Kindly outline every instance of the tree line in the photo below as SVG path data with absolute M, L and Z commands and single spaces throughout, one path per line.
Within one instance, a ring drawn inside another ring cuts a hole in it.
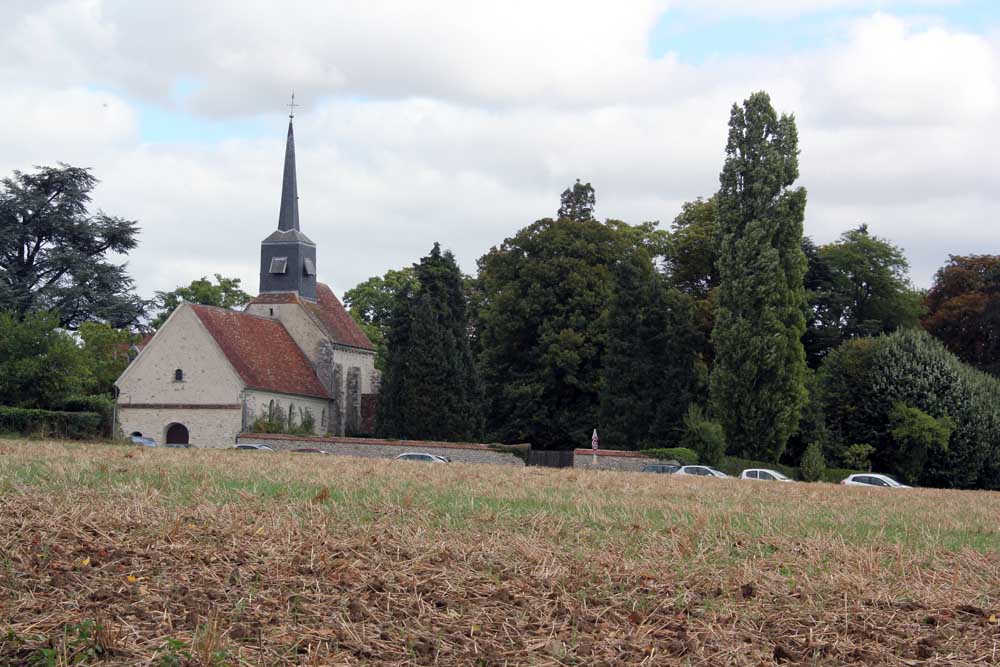
M 732 108 L 718 191 L 685 203 L 668 228 L 595 217 L 596 191 L 579 180 L 563 192 L 556 212 L 517 231 L 478 259 L 476 275 L 463 275 L 453 255 L 436 244 L 420 261 L 365 281 L 344 294 L 351 313 L 376 344 L 383 379 L 376 425 L 381 436 L 532 443 L 535 448 L 563 449 L 585 446 L 596 426 L 603 447 L 629 449 L 688 447 L 709 463 L 726 454 L 767 462 L 823 464 L 895 473 L 909 482 L 961 487 L 1000 486 L 1000 424 L 997 377 L 1000 372 L 1000 255 L 951 256 L 926 292 L 913 288 L 904 251 L 860 223 L 847 228 L 833 243 L 817 244 L 802 234 L 808 194 L 797 185 L 799 148 L 794 116 L 776 114 L 766 93 L 758 93 Z M 156 329 L 182 301 L 235 308 L 250 301 L 236 278 L 202 278 L 146 301 L 136 296 L 125 265 L 114 261 L 138 245 L 138 223 L 87 209 L 96 180 L 88 170 L 58 164 L 0 181 L 0 405 L 24 409 L 79 409 L 95 396 L 109 406 L 114 384 L 140 335 Z
M 1000 256 L 951 257 L 927 292 L 913 288 L 904 251 L 861 224 L 846 229 L 834 242 L 818 245 L 802 233 L 808 193 L 798 185 L 798 140 L 794 117 L 776 114 L 766 93 L 758 93 L 733 108 L 718 192 L 685 204 L 668 229 L 595 217 L 596 191 L 578 180 L 562 194 L 557 214 L 528 225 L 478 259 L 476 276 L 463 276 L 453 256 L 438 245 L 416 264 L 369 279 L 344 294 L 352 313 L 377 344 L 384 374 L 377 423 L 380 436 L 420 439 L 485 439 L 555 449 L 585 447 L 595 426 L 603 447 L 622 449 L 692 448 L 708 463 L 726 454 L 763 462 L 882 470 L 910 482 L 942 486 L 1000 488 L 1000 344 Z

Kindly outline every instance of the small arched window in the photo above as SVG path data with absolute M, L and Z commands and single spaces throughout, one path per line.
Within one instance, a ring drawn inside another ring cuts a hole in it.
M 275 414 L 275 402 L 272 398 L 269 403 L 268 414 L 268 419 L 273 421 Z
M 176 369 L 174 372 L 174 381 L 177 382 L 181 382 L 184 380 L 184 376 L 183 371 L 182 369 Z

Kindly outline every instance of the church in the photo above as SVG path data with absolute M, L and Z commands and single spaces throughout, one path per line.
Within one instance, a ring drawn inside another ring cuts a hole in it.
M 258 420 L 320 435 L 357 435 L 370 433 L 379 381 L 373 345 L 328 286 L 317 281 L 317 245 L 300 230 L 293 123 L 291 114 L 289 119 L 277 229 L 261 242 L 259 294 L 241 311 L 184 303 L 178 307 L 117 380 L 117 421 L 123 434 L 152 438 L 156 443 L 215 448 L 231 447 L 241 432 L 249 431 Z

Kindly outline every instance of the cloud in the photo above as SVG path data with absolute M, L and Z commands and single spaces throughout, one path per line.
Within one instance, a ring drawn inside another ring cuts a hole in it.
M 599 216 L 670 222 L 684 201 L 714 193 L 722 163 L 729 106 L 758 88 L 770 91 L 777 109 L 797 113 L 802 151 L 802 182 L 809 190 L 806 231 L 823 243 L 862 221 L 908 250 L 917 282 L 925 285 L 948 253 L 1000 252 L 994 225 L 1000 210 L 994 174 L 1000 173 L 1000 142 L 990 124 L 997 115 L 998 37 L 910 23 L 885 13 L 862 17 L 829 46 L 788 57 L 744 56 L 693 66 L 647 56 L 648 33 L 667 4 L 653 1 L 631 4 L 519 3 L 482 7 L 477 3 L 292 3 L 284 5 L 179 2 L 156 5 L 91 0 L 17 4 L 0 47 L 0 173 L 61 161 L 91 166 L 102 181 L 94 201 L 109 212 L 140 220 L 141 245 L 128 259 L 145 296 L 216 272 L 240 277 L 255 290 L 259 242 L 276 225 L 284 130 L 278 109 L 293 85 L 305 107 L 296 119 L 303 230 L 319 244 L 319 275 L 341 291 L 372 275 L 416 261 L 436 240 L 454 249 L 465 271 L 474 271 L 476 258 L 524 225 L 556 211 L 559 193 L 577 177 L 595 183 Z M 248 115 L 273 124 L 273 134 L 216 141 L 150 142 L 143 136 L 143 109 L 151 105 L 166 110 L 184 108 L 215 123 Z M 712 2 L 718 12 L 739 12 L 741 4 Z M 785 11 L 797 3 L 772 2 L 760 11 Z

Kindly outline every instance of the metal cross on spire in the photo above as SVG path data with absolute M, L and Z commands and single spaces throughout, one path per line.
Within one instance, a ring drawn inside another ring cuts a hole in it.
M 291 94 L 291 100 L 288 105 L 290 112 L 289 116 L 290 120 L 294 118 L 294 108 L 300 106 L 294 102 L 295 97 L 294 90 Z

